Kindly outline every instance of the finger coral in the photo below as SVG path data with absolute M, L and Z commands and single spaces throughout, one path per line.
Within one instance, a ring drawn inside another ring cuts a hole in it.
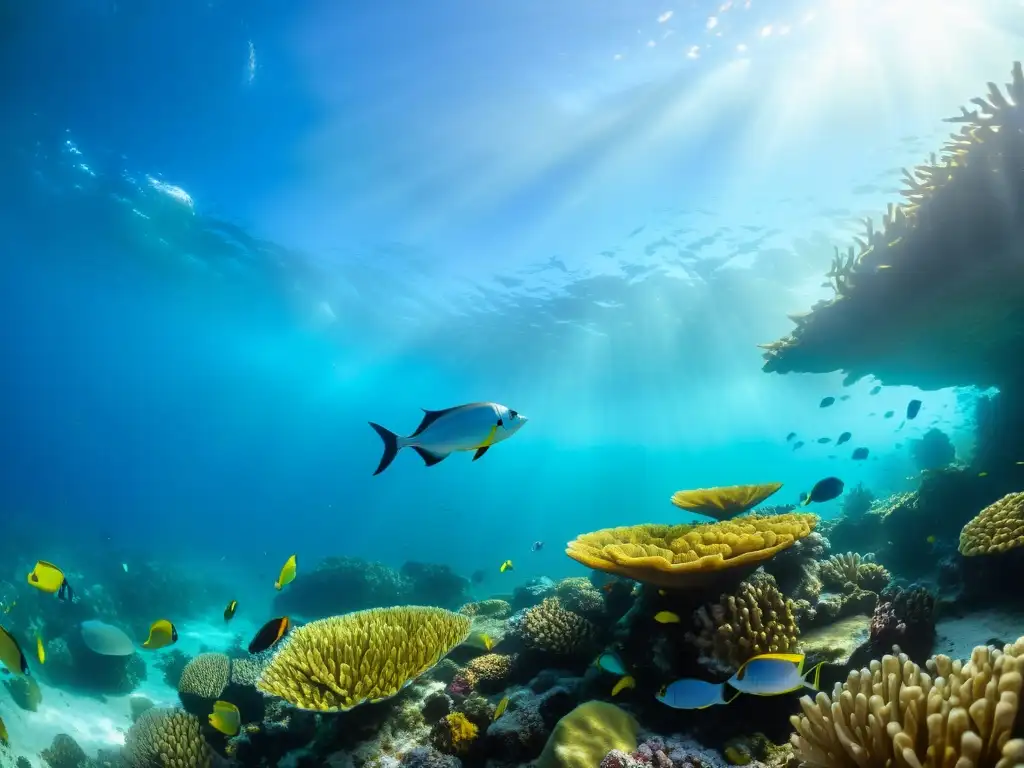
M 677 491 L 670 500 L 677 507 L 713 518 L 720 521 L 731 519 L 748 511 L 768 498 L 782 487 L 782 483 L 770 483 L 766 484 L 741 485 Z
M 456 646 L 466 641 L 472 623 L 468 617 L 439 608 L 423 607 L 395 607 L 362 611 L 315 621 L 295 629 L 262 672 L 256 687 L 264 692 L 281 698 L 298 708 L 316 711 L 345 711 L 365 702 L 374 702 L 389 698 L 436 664 Z
M 803 714 L 790 717 L 796 733 L 790 738 L 797 758 L 808 768 L 885 768 L 892 766 L 939 768 L 1007 768 L 1024 762 L 1024 739 L 1012 737 L 1018 711 L 1024 665 L 1024 636 L 1001 650 L 979 645 L 968 662 L 954 661 L 940 655 L 929 660 L 926 672 L 904 655 L 886 656 L 862 670 L 849 673 L 846 683 L 836 684 L 831 696 L 820 691 L 813 701 L 808 695 L 799 699 Z
M 567 546 L 566 554 L 588 567 L 659 586 L 680 589 L 714 583 L 724 570 L 752 569 L 812 532 L 819 518 L 802 512 L 770 516 L 751 515 L 734 520 L 704 524 L 671 526 L 651 524 L 607 529 L 579 536 Z
M 851 552 L 845 554 L 833 555 L 821 563 L 819 569 L 819 576 L 826 587 L 852 591 L 857 587 L 875 592 L 881 591 L 888 583 L 891 577 L 887 569 L 880 565 L 871 561 L 873 554 L 863 555 Z
M 519 629 L 525 645 L 534 650 L 557 655 L 569 656 L 578 654 L 588 650 L 596 632 L 594 625 L 582 617 L 563 608 L 558 598 L 547 598 L 539 605 L 529 609 L 524 613 Z
M 756 584 L 744 581 L 734 595 L 722 595 L 719 603 L 702 607 L 696 611 L 694 617 L 699 632 L 687 636 L 705 655 L 714 659 L 727 668 L 736 669 L 753 656 L 764 653 L 786 653 L 795 651 L 799 634 L 793 610 L 793 604 L 780 593 L 771 577 L 763 577 Z
M 200 719 L 182 710 L 153 708 L 144 712 L 128 731 L 125 743 L 125 764 L 131 768 L 209 768 L 212 760 L 212 753 L 201 735 Z
M 979 514 L 964 526 L 960 535 L 959 548 L 960 553 L 966 556 L 1000 553 L 1024 545 L 1024 493 L 1011 493 L 982 510 Z

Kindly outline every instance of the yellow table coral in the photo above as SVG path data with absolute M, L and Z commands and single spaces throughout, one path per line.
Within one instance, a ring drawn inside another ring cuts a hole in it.
M 962 529 L 959 544 L 959 552 L 966 556 L 1000 553 L 1024 545 L 1024 493 L 1011 493 L 985 508 Z
M 734 518 L 748 511 L 768 498 L 782 487 L 782 483 L 759 484 L 730 486 L 677 491 L 670 500 L 677 507 L 713 518 L 720 521 Z
M 427 607 L 394 607 L 362 611 L 315 621 L 294 630 L 264 670 L 257 683 L 259 689 L 302 709 L 316 711 L 345 711 L 365 702 L 374 702 L 389 698 L 439 662 L 452 649 L 466 640 L 472 624 L 469 617 L 439 608 Z
M 655 585 L 678 589 L 704 585 L 717 579 L 724 571 L 737 568 L 753 568 L 811 533 L 819 518 L 803 512 L 769 516 L 752 515 L 734 520 L 703 524 L 670 526 L 653 524 L 614 528 L 581 535 L 569 543 L 566 554 L 588 567 Z

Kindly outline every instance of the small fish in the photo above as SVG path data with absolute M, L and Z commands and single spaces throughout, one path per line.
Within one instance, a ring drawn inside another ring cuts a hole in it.
M 818 445 L 819 444 L 826 444 L 830 442 L 831 442 L 831 438 L 827 437 L 822 437 L 817 440 Z
M 542 550 L 544 545 L 544 541 L 537 541 L 533 542 L 531 549 L 535 552 Z
M 0 626 L 0 660 L 9 671 L 15 675 L 29 675 L 29 670 L 27 660 L 15 638 L 4 628 Z
M 491 651 L 494 647 L 496 643 L 488 634 L 480 634 L 480 641 L 484 647 L 486 651 Z
M 661 596 L 665 596 L 669 593 L 664 589 L 659 589 L 658 591 L 658 595 Z
M 37 635 L 36 640 L 37 638 L 37 657 L 41 665 L 45 663 L 45 648 L 41 636 Z
M 604 652 L 595 660 L 594 665 L 603 671 L 618 675 L 623 675 L 627 674 L 625 667 L 617 653 L 613 652 Z
M 912 420 L 918 415 L 923 402 L 917 399 L 913 399 L 908 403 L 906 411 L 906 420 Z
M 514 568 L 512 560 L 506 560 L 500 565 L 499 572 L 504 573 L 507 571 L 514 570 Z
M 869 395 L 876 395 L 882 390 L 882 386 L 881 385 L 877 385 L 874 387 L 869 391 Z
M 680 623 L 680 617 L 675 613 L 668 611 L 660 611 L 654 615 L 655 622 L 656 621 L 663 624 L 676 623 Z
M 274 584 L 275 589 L 280 591 L 285 586 L 290 583 L 295 579 L 297 570 L 297 556 L 293 553 L 286 561 L 282 567 L 278 578 Z
M 384 452 L 377 468 L 373 474 L 377 475 L 387 469 L 402 448 L 410 447 L 418 453 L 428 467 L 437 464 L 456 451 L 475 451 L 473 461 L 481 458 L 491 446 L 507 439 L 516 433 L 528 420 L 524 415 L 503 405 L 491 402 L 477 402 L 436 411 L 424 410 L 424 416 L 415 431 L 407 437 L 402 437 L 375 423 L 369 423 L 384 442 Z
M 178 639 L 178 635 L 176 629 L 172 623 L 164 618 L 156 621 L 151 625 L 148 638 L 141 647 L 151 650 L 159 649 L 174 644 Z
M 800 504 L 805 506 L 813 502 L 818 503 L 826 502 L 836 498 L 843 493 L 844 485 L 842 480 L 836 477 L 828 477 L 817 482 L 813 487 L 805 499 Z
M 883 414 L 883 418 L 888 419 L 892 418 L 894 414 L 894 411 L 890 410 L 888 411 L 887 411 Z
M 863 460 L 867 458 L 869 454 L 869 449 L 865 447 L 859 447 L 852 452 L 851 457 L 854 460 Z
M 248 650 L 250 654 L 260 653 L 272 647 L 280 641 L 287 633 L 291 627 L 291 622 L 289 617 L 281 617 L 272 619 L 262 626 L 248 646 Z
M 667 706 L 677 709 L 705 709 L 715 705 L 728 704 L 735 696 L 725 699 L 725 683 L 712 683 L 702 680 L 690 678 L 685 678 L 676 681 L 662 688 L 656 695 L 656 699 Z
M 234 737 L 239 733 L 241 726 L 241 718 L 239 710 L 237 706 L 227 701 L 219 700 L 214 702 L 213 707 L 213 712 L 208 716 L 209 724 L 218 731 L 230 737 Z
M 829 454 L 827 458 L 830 459 L 836 459 L 837 457 L 837 455 L 833 454 Z
M 743 693 L 761 696 L 781 695 L 807 688 L 817 691 L 819 687 L 820 670 L 824 662 L 820 663 L 804 674 L 803 668 L 805 658 L 804 654 L 763 654 L 752 658 L 743 664 L 733 677 L 727 681 L 728 685 Z M 812 680 L 808 682 L 807 677 L 812 675 Z
M 937 542 L 937 537 L 933 534 L 934 535 L 930 535 L 926 538 L 926 542 L 933 545 Z
M 848 431 L 841 434 L 836 442 L 837 446 L 845 443 L 851 439 L 852 434 Z
M 506 696 L 501 699 L 496 707 L 492 720 L 495 721 L 504 713 L 508 705 L 510 697 Z
M 851 396 L 847 394 L 848 395 L 843 395 L 839 398 L 841 402 L 842 401 L 846 401 L 849 400 Z
M 9 737 L 7 729 L 2 717 L 0 717 L 0 744 L 9 747 Z
M 793 440 L 797 435 L 797 433 L 795 432 L 791 432 L 786 436 L 786 441 L 789 442 Z
M 228 604 L 223 613 L 223 617 L 225 621 L 230 621 L 234 616 L 236 612 L 237 608 L 237 601 L 231 600 Z
M 622 690 L 629 689 L 635 689 L 636 685 L 635 679 L 631 675 L 627 675 L 620 678 L 611 691 L 611 697 L 617 696 Z
M 797 441 L 793 446 L 794 451 L 802 447 L 805 443 L 802 441 Z
M 127 573 L 129 569 L 127 563 L 122 563 L 122 568 L 125 573 Z
M 835 397 L 829 396 L 822 399 L 819 405 L 820 408 L 825 408 L 830 406 L 835 403 Z
M 62 570 L 55 565 L 46 561 L 39 560 L 27 577 L 28 584 L 48 594 L 57 594 L 59 600 L 74 600 L 73 592 Z
M 989 473 L 987 471 L 983 471 L 978 473 L 978 477 L 980 478 L 987 477 Z

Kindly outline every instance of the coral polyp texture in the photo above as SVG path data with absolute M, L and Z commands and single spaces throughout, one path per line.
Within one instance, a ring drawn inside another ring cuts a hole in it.
M 128 731 L 125 742 L 125 764 L 131 768 L 210 768 L 213 754 L 202 737 L 200 719 L 184 711 L 175 709 L 154 709 L 144 711 Z
M 722 595 L 720 603 L 700 608 L 694 615 L 700 633 L 688 637 L 705 655 L 710 656 L 725 666 L 734 669 L 755 655 L 766 653 L 783 653 L 795 651 L 799 634 L 792 603 L 780 593 L 771 577 L 764 577 L 755 583 L 743 582 L 734 595 Z
M 301 709 L 317 711 L 345 711 L 365 702 L 374 702 L 389 698 L 439 662 L 453 648 L 465 641 L 470 631 L 471 621 L 467 616 L 438 608 L 416 606 L 373 609 L 315 621 L 294 630 L 263 671 L 257 683 L 261 691 L 276 696 Z
M 962 124 L 940 153 L 904 175 L 903 204 L 890 204 L 878 227 L 866 219 L 864 232 L 846 250 L 837 249 L 827 278 L 835 296 L 792 318 L 797 325 L 789 336 L 764 346 L 765 372 L 847 372 L 850 381 L 871 373 L 889 384 L 910 384 L 930 388 L 959 385 L 1014 385 L 1019 378 L 1015 365 L 1020 334 L 1024 328 L 1024 284 L 1018 279 L 1024 239 L 1024 219 L 1017 213 L 1024 202 L 1024 74 L 1018 61 L 1004 90 L 989 82 L 987 97 L 973 99 L 974 108 L 946 121 Z
M 566 554 L 588 567 L 655 585 L 678 589 L 702 586 L 715 581 L 723 572 L 738 569 L 753 570 L 758 565 L 811 533 L 819 519 L 814 515 L 799 513 L 768 516 L 751 515 L 733 520 L 703 524 L 670 526 L 653 524 L 607 529 L 582 535 L 569 543 Z
M 588 649 L 596 633 L 595 627 L 586 619 L 564 608 L 558 598 L 547 598 L 539 605 L 529 609 L 524 613 L 519 630 L 525 645 L 530 649 L 555 655 L 570 656 L 582 653 Z
M 1000 553 L 1024 545 L 1024 493 L 1011 493 L 985 508 L 962 529 L 959 542 L 959 553 L 968 556 Z
M 729 486 L 677 491 L 671 498 L 671 502 L 677 507 L 720 520 L 728 520 L 748 511 L 768 498 L 782 487 L 782 483 Z
M 892 766 L 943 768 L 1007 768 L 1024 763 L 1024 739 L 1014 738 L 1024 666 L 1024 636 L 1001 650 L 979 645 L 968 662 L 954 661 L 942 655 L 929 659 L 926 671 L 901 654 L 872 661 L 869 668 L 851 672 L 846 682 L 836 685 L 831 696 L 820 691 L 813 701 L 808 695 L 800 699 L 803 715 L 790 718 L 796 731 L 791 738 L 796 756 L 804 766 L 815 768 L 885 768 Z
M 833 555 L 819 565 L 819 575 L 824 585 L 829 588 L 837 588 L 851 591 L 858 587 L 875 592 L 880 592 L 888 583 L 891 577 L 887 569 L 879 564 L 872 562 L 870 555 L 866 556 L 851 552 L 845 554 Z
M 470 661 L 463 672 L 464 678 L 475 688 L 482 690 L 500 690 L 504 687 L 512 673 L 515 658 L 509 655 L 490 653 L 478 657 Z

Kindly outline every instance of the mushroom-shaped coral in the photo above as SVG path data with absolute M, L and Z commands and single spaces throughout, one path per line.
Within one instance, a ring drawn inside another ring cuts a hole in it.
M 745 513 L 771 496 L 782 487 L 782 483 L 728 486 L 676 491 L 671 498 L 671 502 L 677 507 L 722 521 L 731 519 Z
M 215 701 L 219 699 L 230 679 L 230 659 L 223 653 L 202 653 L 189 661 L 182 673 L 178 685 L 179 698 L 184 708 L 193 714 L 201 717 L 209 714 Z
M 720 603 L 699 608 L 693 616 L 700 633 L 687 636 L 703 653 L 728 668 L 736 669 L 753 656 L 765 653 L 786 653 L 795 651 L 799 634 L 791 601 L 785 599 L 778 590 L 772 577 L 766 576 L 755 583 L 743 582 L 734 595 L 722 595 Z
M 966 556 L 1000 553 L 1024 545 L 1024 493 L 1010 493 L 984 509 L 974 518 L 964 526 L 960 535 L 959 548 L 960 553 Z
M 871 560 L 872 556 L 848 552 L 844 554 L 833 555 L 821 563 L 819 569 L 819 576 L 826 587 L 841 589 L 845 591 L 852 591 L 858 587 L 879 593 L 888 583 L 891 577 L 887 569 Z
M 796 731 L 791 738 L 797 759 L 810 768 L 885 768 L 892 766 L 943 768 L 1006 768 L 1024 763 L 1024 738 L 1011 738 L 1018 712 L 1024 665 L 1024 636 L 1001 651 L 984 646 L 975 647 L 970 662 L 953 661 L 942 655 L 929 659 L 927 672 L 901 654 L 872 661 L 869 668 L 851 672 L 845 683 L 835 685 L 832 696 L 820 691 L 813 701 L 808 695 L 799 699 L 804 715 L 790 717 Z
M 526 646 L 530 649 L 556 655 L 569 656 L 576 655 L 588 650 L 596 632 L 595 628 L 589 621 L 574 613 L 563 608 L 558 598 L 547 598 L 539 605 L 525 611 L 519 626 L 519 631 Z
M 652 524 L 607 529 L 579 536 L 568 545 L 567 555 L 589 567 L 659 586 L 680 589 L 714 583 L 727 571 L 741 574 L 743 569 L 751 571 L 763 562 L 811 533 L 819 519 L 814 515 L 799 512 L 772 516 L 751 515 L 740 519 L 706 524 L 670 526 Z
M 210 768 L 213 754 L 202 737 L 199 719 L 183 710 L 154 708 L 145 711 L 127 732 L 125 747 L 125 763 L 132 768 Z
M 316 711 L 345 711 L 367 701 L 373 702 L 389 698 L 439 662 L 451 649 L 465 641 L 472 623 L 468 617 L 439 608 L 413 606 L 373 609 L 315 621 L 294 630 L 263 671 L 256 685 L 260 690 L 283 699 L 298 708 Z

